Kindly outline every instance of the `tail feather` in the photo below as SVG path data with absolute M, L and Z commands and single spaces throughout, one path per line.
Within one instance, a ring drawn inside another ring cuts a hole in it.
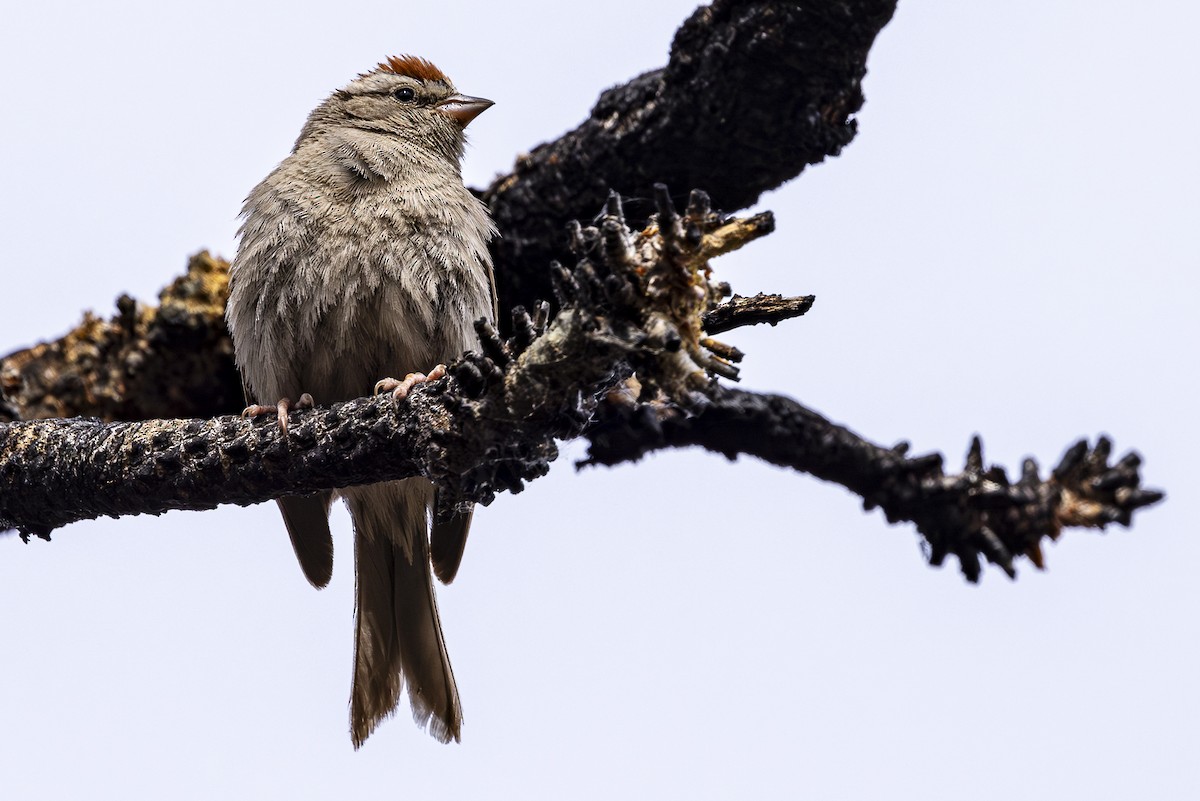
M 323 588 L 329 583 L 332 574 L 333 546 L 328 521 L 332 492 L 327 491 L 305 496 L 287 496 L 277 500 L 285 522 L 296 556 L 307 579 L 318 589 Z
M 440 741 L 460 740 L 462 716 L 459 699 L 442 634 L 430 569 L 428 512 L 433 493 L 432 486 L 421 478 L 343 490 L 354 521 L 357 583 L 357 615 L 354 681 L 351 702 L 351 737 L 357 749 L 381 721 L 392 714 L 399 703 L 401 688 L 407 683 L 414 719 Z

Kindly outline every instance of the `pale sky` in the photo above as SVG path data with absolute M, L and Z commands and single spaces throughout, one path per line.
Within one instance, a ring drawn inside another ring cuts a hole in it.
M 745 386 L 789 395 L 883 444 L 905 439 L 958 465 L 973 433 L 982 433 L 988 458 L 1014 469 L 1031 454 L 1047 469 L 1076 438 L 1104 433 L 1144 454 L 1144 483 L 1168 490 L 1168 502 L 1105 534 L 1072 530 L 1047 552 L 1048 572 L 1021 561 L 1016 583 L 990 568 L 979 586 L 924 564 L 912 526 L 891 526 L 841 488 L 755 462 L 677 450 L 611 470 L 574 471 L 582 446 L 569 445 L 549 476 L 479 512 L 459 578 L 438 597 L 466 717 L 462 744 L 444 747 L 414 727 L 405 708 L 355 753 L 348 735 L 353 583 L 349 516 L 335 511 L 335 577 L 318 593 L 301 576 L 274 505 L 74 524 L 47 544 L 0 537 L 0 798 L 777 799 L 1193 799 L 1200 796 L 1200 593 L 1196 501 L 1196 298 L 1200 296 L 1199 13 L 1189 2 L 947 2 L 904 3 L 871 52 L 859 136 L 842 154 L 762 199 L 778 215 L 778 232 L 714 266 L 736 291 L 818 295 L 803 320 L 722 337 L 746 350 Z M 310 108 L 387 54 L 410 52 L 433 59 L 465 91 L 497 102 L 474 123 L 464 174 L 475 187 L 510 169 L 516 155 L 580 122 L 601 90 L 665 63 L 672 34 L 696 5 L 686 0 L 411 4 L 350 0 L 342 3 L 8 3 L 0 36 L 3 298 L 0 353 L 64 333 L 88 307 L 108 316 L 123 291 L 148 301 L 203 247 L 231 258 L 241 199 L 288 151 Z

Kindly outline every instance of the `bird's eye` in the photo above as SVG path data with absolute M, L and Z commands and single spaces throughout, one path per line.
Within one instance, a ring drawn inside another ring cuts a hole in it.
M 416 96 L 415 90 L 410 87 L 404 87 L 394 91 L 394 97 L 401 102 L 408 103 L 413 101 Z

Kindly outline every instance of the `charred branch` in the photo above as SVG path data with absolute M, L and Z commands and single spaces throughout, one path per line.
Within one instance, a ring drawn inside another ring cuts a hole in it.
M 766 323 L 773 326 L 785 320 L 800 316 L 809 311 L 816 299 L 813 295 L 787 297 L 777 294 L 766 294 L 760 293 L 752 297 L 735 296 L 705 314 L 703 320 L 704 329 L 710 334 L 716 334 L 742 327 Z
M 107 420 L 139 420 L 168 417 L 210 417 L 239 410 L 243 404 L 241 384 L 234 364 L 232 345 L 224 324 L 224 309 L 228 294 L 228 263 L 202 252 L 191 259 L 186 272 L 161 291 L 158 306 L 140 303 L 125 295 L 117 300 L 117 313 L 107 320 L 87 312 L 79 325 L 62 338 L 18 351 L 0 359 L 0 420 L 87 416 Z
M 972 582 L 979 580 L 983 559 L 993 563 L 1014 578 L 1016 556 L 1026 556 L 1039 568 L 1043 567 L 1042 541 L 1057 539 L 1065 526 L 1103 528 L 1111 522 L 1129 526 L 1135 510 L 1161 501 L 1164 493 L 1140 487 L 1140 457 L 1132 452 L 1110 465 L 1112 442 L 1102 436 L 1092 448 L 1083 440 L 1072 445 L 1048 477 L 1040 477 L 1037 462 L 1026 458 L 1019 476 L 1010 477 L 1001 466 L 985 466 L 980 438 L 973 440 L 962 472 L 947 473 L 940 453 L 908 457 L 906 444 L 888 448 L 868 441 L 789 398 L 713 386 L 710 405 L 695 414 L 685 416 L 667 408 L 606 403 L 588 434 L 590 445 L 588 464 L 612 465 L 637 459 L 655 449 L 699 446 L 732 459 L 743 453 L 842 485 L 862 497 L 865 509 L 881 508 L 890 523 L 912 521 L 923 538 L 929 563 L 939 566 L 949 554 L 957 557 L 964 575 Z
M 293 412 L 285 434 L 272 416 L 256 422 L 234 417 L 113 422 L 77 418 L 21 421 L 0 425 L 0 526 L 40 537 L 69 522 L 100 516 L 211 508 L 220 503 L 250 504 L 274 497 L 419 475 L 435 480 L 457 501 L 487 503 L 500 491 L 520 491 L 524 482 L 544 474 L 557 454 L 554 440 L 579 436 L 592 419 L 597 401 L 640 368 L 655 379 L 655 387 L 687 409 L 708 380 L 705 368 L 723 363 L 700 344 L 699 316 L 719 291 L 709 281 L 708 259 L 767 230 L 751 221 L 726 220 L 711 211 L 699 193 L 685 218 L 665 204 L 661 224 L 635 235 L 626 227 L 617 198 L 611 198 L 600 228 L 577 229 L 578 264 L 572 269 L 556 266 L 556 292 L 561 310 L 551 318 L 546 303 L 513 313 L 515 335 L 504 341 L 485 320 L 477 325 L 483 353 L 468 354 L 450 367 L 448 377 L 415 390 L 407 401 L 393 410 L 389 398 L 365 398 L 327 408 Z
M 1134 511 L 1162 500 L 1162 492 L 1141 488 L 1137 454 L 1110 463 L 1111 442 L 1076 443 L 1045 479 L 1031 459 L 1013 479 L 1002 468 L 985 465 L 979 440 L 974 441 L 962 472 L 947 474 L 940 454 L 907 457 L 907 446 L 882 448 L 784 397 L 736 391 L 718 381 L 735 376 L 739 352 L 710 338 L 702 323 L 729 290 L 714 279 L 710 260 L 771 231 L 768 214 L 740 221 L 714 213 L 705 194 L 693 191 L 685 214 L 678 215 L 664 186 L 655 188 L 656 214 L 642 231 L 630 231 L 618 196 L 611 194 L 598 226 L 571 228 L 575 267 L 552 266 L 558 313 L 551 318 L 547 304 L 513 311 L 513 335 L 505 340 L 484 320 L 477 325 L 483 353 L 468 354 L 450 367 L 448 377 L 416 389 L 399 407 L 388 398 L 370 398 L 292 414 L 286 433 L 271 416 L 258 423 L 236 418 L 108 423 L 88 419 L 28 421 L 0 425 L 0 525 L 39 537 L 70 521 L 98 516 L 211 508 L 220 503 L 255 503 L 269 498 L 419 475 L 437 482 L 454 502 L 489 503 L 499 491 L 520 491 L 526 482 L 544 474 L 557 454 L 555 440 L 587 435 L 591 441 L 590 463 L 613 464 L 637 459 L 650 450 L 698 445 L 731 458 L 745 454 L 842 484 L 863 497 L 866 508 L 880 507 L 890 522 L 913 521 L 934 565 L 955 554 L 968 580 L 978 580 L 984 559 L 1015 576 L 1014 560 L 1022 555 L 1042 565 L 1041 541 L 1058 537 L 1065 526 L 1129 525 Z
M 483 194 L 503 235 L 494 248 L 501 309 L 548 296 L 550 277 L 545 265 L 566 258 L 569 243 L 562 233 L 569 220 L 590 218 L 612 189 L 621 194 L 635 226 L 654 212 L 653 185 L 660 182 L 679 187 L 705 187 L 719 207 L 732 211 L 750 206 L 765 192 L 797 176 L 807 166 L 838 154 L 857 133 L 854 115 L 863 105 L 862 82 L 871 45 L 896 8 L 894 0 L 851 0 L 834 3 L 781 2 L 777 0 L 719 0 L 697 10 L 676 33 L 667 65 L 603 93 L 581 126 L 519 159 L 512 174 L 497 179 Z

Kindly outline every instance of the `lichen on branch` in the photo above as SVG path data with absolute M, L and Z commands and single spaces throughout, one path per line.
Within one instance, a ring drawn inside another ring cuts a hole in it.
M 158 306 L 140 303 L 124 294 L 117 301 L 117 314 L 107 320 L 88 312 L 77 326 L 61 338 L 14 352 L 0 360 L 0 420 L 35 419 L 85 415 L 111 421 L 193 416 L 208 417 L 237 410 L 242 404 L 242 390 L 233 359 L 233 348 L 224 324 L 224 310 L 228 295 L 228 263 L 203 251 L 190 259 L 186 271 L 161 291 Z

